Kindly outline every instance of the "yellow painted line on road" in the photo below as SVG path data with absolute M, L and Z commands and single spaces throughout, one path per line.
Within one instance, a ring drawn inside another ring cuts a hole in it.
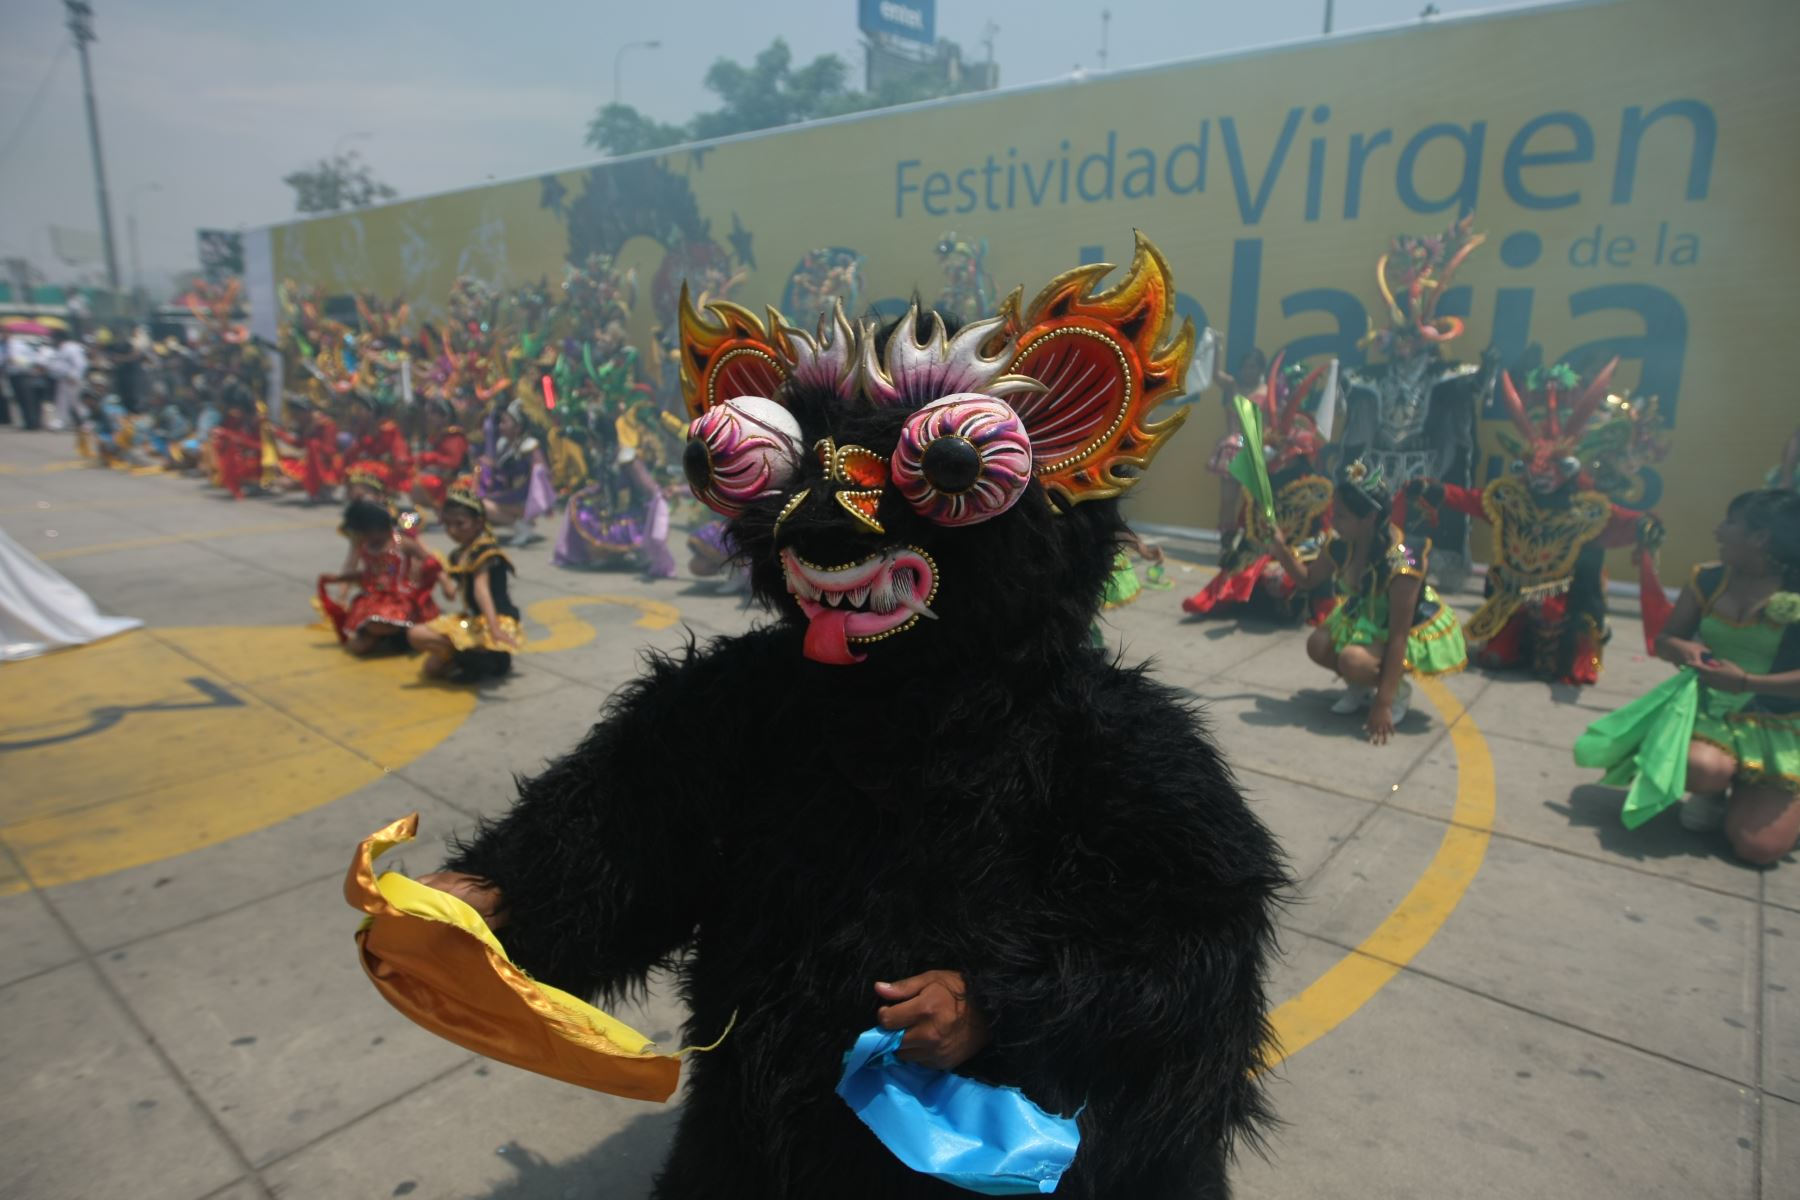
M 1431 862 L 1410 891 L 1367 939 L 1307 988 L 1278 1007 L 1271 1017 L 1274 1035 L 1267 1065 L 1272 1067 L 1326 1035 L 1363 1006 L 1429 943 L 1458 905 L 1483 863 L 1493 827 L 1496 798 L 1494 770 L 1490 749 L 1474 721 L 1442 682 L 1424 677 L 1414 682 L 1447 724 L 1457 760 L 1458 789 L 1451 821 Z
M 179 534 L 162 535 L 48 551 L 36 555 L 42 560 L 58 560 L 163 545 L 167 545 L 260 533 L 310 529 L 330 529 L 335 527 L 336 521 L 306 521 L 257 525 Z
M 84 468 L 92 465 L 91 460 L 79 459 L 75 460 L 54 462 L 30 466 L 0 465 L 0 476 L 27 475 L 59 473 L 65 471 Z
M 524 648 L 527 653 L 548 653 L 575 648 L 592 642 L 597 635 L 596 627 L 572 614 L 575 608 L 596 605 L 614 605 L 636 609 L 640 614 L 633 624 L 641 629 L 660 630 L 673 626 L 680 618 L 680 610 L 673 604 L 641 596 L 605 594 L 554 598 L 532 603 L 526 610 L 527 619 L 549 629 L 548 636 L 531 636 Z
M 0 508 L 0 515 L 58 514 L 81 511 L 95 511 L 126 508 L 159 508 L 183 505 L 197 505 L 218 504 L 217 498 L 201 495 L 185 495 L 158 499 L 142 499 L 90 502 L 39 501 L 32 504 Z

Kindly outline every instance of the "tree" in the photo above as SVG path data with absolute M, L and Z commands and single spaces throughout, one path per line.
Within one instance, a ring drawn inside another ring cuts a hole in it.
M 846 111 L 848 66 L 835 55 L 822 55 L 798 70 L 793 69 L 791 49 L 779 38 L 758 54 L 749 68 L 725 58 L 716 60 L 705 76 L 705 86 L 723 100 L 722 108 L 695 116 L 689 127 L 694 139 L 704 139 L 775 127 Z
M 787 42 L 778 38 L 746 65 L 724 58 L 716 60 L 705 76 L 705 86 L 723 102 L 718 109 L 698 114 L 684 126 L 657 122 L 628 105 L 614 103 L 602 107 L 588 125 L 586 143 L 609 155 L 624 155 L 689 141 L 712 138 L 945 96 L 969 90 L 973 82 L 961 79 L 959 70 L 923 71 L 915 77 L 889 82 L 874 94 L 849 89 L 849 67 L 838 55 L 823 55 L 796 69 Z M 935 51 L 941 61 L 952 59 L 960 66 L 960 47 L 941 41 Z
M 588 144 L 615 156 L 657 149 L 689 140 L 692 136 L 687 127 L 657 122 L 627 104 L 613 103 L 602 107 L 589 125 L 586 138 Z
M 374 178 L 371 167 L 353 150 L 320 160 L 314 167 L 297 170 L 284 177 L 282 182 L 295 190 L 296 211 L 300 213 L 333 212 L 348 208 L 360 208 L 399 195 L 394 188 Z

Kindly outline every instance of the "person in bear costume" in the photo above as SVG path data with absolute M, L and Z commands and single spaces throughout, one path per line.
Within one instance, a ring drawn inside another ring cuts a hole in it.
M 511 812 L 481 828 L 428 883 L 470 901 L 532 976 L 579 995 L 624 996 L 659 968 L 675 972 L 694 1041 L 723 1042 L 695 1059 L 674 1142 L 652 1193 L 661 1198 L 927 1198 L 966 1194 L 900 1163 L 834 1092 L 847 1049 L 871 1025 L 906 1030 L 900 1058 L 1019 1089 L 1048 1111 L 1079 1115 L 1080 1147 L 1058 1190 L 1067 1197 L 1214 1200 L 1228 1196 L 1227 1157 L 1269 1116 L 1256 1075 L 1270 1049 L 1265 978 L 1286 869 L 1187 696 L 1091 648 L 1088 637 L 1123 525 L 1116 504 L 1184 413 L 1153 423 L 1148 414 L 1180 390 L 1194 331 L 1169 329 L 1175 291 L 1162 256 L 1142 237 L 1122 281 L 1096 292 L 1110 265 L 1085 265 L 1058 278 L 1023 312 L 1014 293 L 997 316 L 956 329 L 917 307 L 883 330 L 851 327 L 840 308 L 811 335 L 722 301 L 700 313 L 682 296 L 682 375 L 693 423 L 684 465 L 696 494 L 724 517 L 771 621 L 747 633 L 648 657 L 646 673 L 620 690 L 580 746 L 525 783 Z

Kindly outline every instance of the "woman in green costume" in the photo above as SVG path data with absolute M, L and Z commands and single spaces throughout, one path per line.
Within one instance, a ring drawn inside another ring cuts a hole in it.
M 1458 618 L 1426 582 L 1430 540 L 1409 546 L 1391 522 L 1391 494 L 1379 474 L 1360 461 L 1345 466 L 1334 488 L 1332 538 L 1321 555 L 1309 564 L 1302 564 L 1277 533 L 1276 551 L 1285 570 L 1303 592 L 1334 580 L 1339 598 L 1335 610 L 1308 638 L 1307 651 L 1314 662 L 1344 678 L 1349 690 L 1332 708 L 1344 715 L 1368 707 L 1364 729 L 1372 744 L 1385 744 L 1409 708 L 1412 689 L 1407 675 L 1432 676 L 1459 671 L 1467 664 L 1467 651 Z
M 1607 769 L 1605 783 L 1631 787 L 1621 817 L 1633 829 L 1679 800 L 1682 825 L 1697 832 L 1723 827 L 1738 857 L 1758 865 L 1772 864 L 1791 852 L 1800 836 L 1800 494 L 1774 489 L 1744 493 L 1731 502 L 1724 522 L 1715 530 L 1721 561 L 1697 567 L 1654 645 L 1657 655 L 1681 669 L 1669 682 L 1590 726 L 1574 747 L 1578 764 Z
M 1102 610 L 1111 610 L 1123 607 L 1136 600 L 1144 588 L 1166 590 L 1174 586 L 1166 578 L 1166 556 L 1160 546 L 1147 542 L 1127 527 L 1120 536 L 1112 574 L 1108 577 L 1102 596 Z M 1095 649 L 1106 646 L 1106 636 L 1097 615 L 1090 628 L 1090 639 Z M 1149 563 L 1143 582 L 1139 578 L 1131 554 Z

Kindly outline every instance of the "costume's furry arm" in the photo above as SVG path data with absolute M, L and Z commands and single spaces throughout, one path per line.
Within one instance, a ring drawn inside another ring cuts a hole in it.
M 1253 1135 L 1267 1111 L 1254 1075 L 1268 1035 L 1264 974 L 1274 941 L 1274 908 L 1287 876 L 1273 840 L 1242 799 L 1233 777 L 1192 713 L 1174 694 L 1134 673 L 1120 673 L 1084 718 L 1090 725 L 1064 740 L 1073 810 L 1044 847 L 1042 913 L 992 933 L 988 962 L 966 972 L 971 999 L 990 1021 L 994 1048 L 1030 1095 L 1067 1110 L 1086 1103 L 1097 1155 L 1114 1164 L 1182 1158 L 1181 1147 L 1221 1147 L 1238 1135 Z
M 601 718 L 577 748 L 522 785 L 518 801 L 507 815 L 482 825 L 472 840 L 459 845 L 448 867 L 492 880 L 500 889 L 507 920 L 499 934 L 515 962 L 540 979 L 579 995 L 619 996 L 641 985 L 648 971 L 665 963 L 690 939 L 703 898 L 710 832 L 680 774 L 670 767 L 682 755 L 692 755 L 692 699 L 706 657 L 690 648 L 681 658 L 653 657 L 646 673 L 613 695 Z

